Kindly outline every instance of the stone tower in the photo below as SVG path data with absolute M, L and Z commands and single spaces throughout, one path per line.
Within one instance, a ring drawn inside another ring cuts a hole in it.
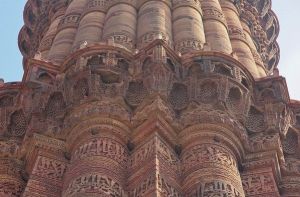
M 279 29 L 278 21 L 271 8 L 271 0 L 28 0 L 24 12 L 25 24 L 19 35 L 19 45 L 24 58 L 24 76 L 22 82 L 6 83 L 0 81 L 0 196 L 47 197 L 109 197 L 300 197 L 300 102 L 290 100 L 285 79 L 278 73 L 279 49 L 276 39 Z

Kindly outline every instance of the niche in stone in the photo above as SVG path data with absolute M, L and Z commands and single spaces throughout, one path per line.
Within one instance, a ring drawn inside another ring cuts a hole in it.
M 38 80 L 44 83 L 52 84 L 52 77 L 46 72 L 41 72 L 38 77 Z
M 230 110 L 235 113 L 241 113 L 243 109 L 242 108 L 242 96 L 241 92 L 238 88 L 234 87 L 230 89 L 227 99 L 227 106 L 229 109 Z
M 20 109 L 20 110 L 14 112 L 10 117 L 10 123 L 8 127 L 8 133 L 10 136 L 17 137 L 21 137 L 25 134 L 27 127 L 27 121 L 24 114 L 23 110 Z
M 61 92 L 54 92 L 50 97 L 45 108 L 45 113 L 47 118 L 54 119 L 61 116 L 65 109 L 66 105 L 64 99 L 64 98 Z
M 211 81 L 207 81 L 203 83 L 200 88 L 200 93 L 199 98 L 200 102 L 207 104 L 211 104 L 216 102 L 218 98 L 218 87 L 216 83 Z
M 255 108 L 256 107 L 251 106 L 249 111 L 247 119 L 245 123 L 246 128 L 251 132 L 256 133 L 261 132 L 265 129 L 264 118 L 264 114 Z
M 176 83 L 174 83 L 169 95 L 169 101 L 172 105 L 175 110 L 181 110 L 187 107 L 188 103 L 188 93 L 187 88 L 184 84 Z
M 130 82 L 126 93 L 125 99 L 127 103 L 131 106 L 135 107 L 139 105 L 144 99 L 148 94 L 148 92 L 143 83 L 143 81 L 132 81 L 134 82 Z
M 292 155 L 296 153 L 298 149 L 298 137 L 297 133 L 291 130 L 289 130 L 287 134 L 285 139 L 283 140 L 282 144 L 284 153 L 288 155 Z

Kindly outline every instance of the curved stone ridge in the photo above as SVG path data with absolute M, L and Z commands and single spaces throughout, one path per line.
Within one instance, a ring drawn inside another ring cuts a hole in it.
M 238 1 L 226 0 L 195 0 L 167 0 L 163 1 L 153 0 L 142 1 L 130 0 L 125 1 L 101 0 L 60 0 L 52 1 L 28 0 L 24 12 L 25 25 L 22 29 L 19 36 L 19 46 L 24 57 L 32 57 L 39 56 L 44 59 L 58 64 L 63 62 L 68 55 L 83 47 L 99 43 L 117 44 L 132 52 L 140 50 L 145 47 L 156 39 L 162 39 L 173 49 L 180 54 L 184 54 L 194 51 L 218 51 L 235 57 L 250 71 L 255 78 L 263 77 L 272 73 L 279 60 L 279 50 L 276 40 L 278 35 L 279 27 L 277 19 L 271 8 L 271 0 L 242 0 Z

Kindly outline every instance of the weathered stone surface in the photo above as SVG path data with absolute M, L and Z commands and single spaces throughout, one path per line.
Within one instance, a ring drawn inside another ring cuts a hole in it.
M 22 83 L 0 83 L 0 196 L 56 197 L 60 196 L 169 197 L 300 197 L 300 156 L 299 152 L 300 118 L 300 102 L 290 100 L 284 78 L 279 76 L 276 68 L 279 58 L 279 50 L 275 39 L 279 28 L 277 19 L 270 7 L 271 0 L 48 0 L 28 0 L 24 14 L 25 24 L 20 33 L 19 41 L 20 49 L 25 58 L 24 63 L 25 74 Z

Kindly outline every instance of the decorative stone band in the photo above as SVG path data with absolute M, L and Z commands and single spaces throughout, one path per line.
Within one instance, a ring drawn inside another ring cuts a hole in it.
M 169 0 L 134 0 L 138 3 L 136 3 L 136 7 L 139 9 L 141 7 L 145 4 L 152 1 L 155 3 L 157 2 L 161 2 L 165 4 L 170 8 L 172 7 L 172 2 Z
M 228 26 L 230 39 L 235 39 L 240 40 L 244 42 L 248 45 L 248 43 L 246 41 L 246 37 L 244 32 L 243 29 L 241 29 L 237 27 L 232 26 Z
M 34 175 L 48 179 L 54 180 L 56 182 L 61 182 L 62 180 L 62 178 L 66 170 L 67 166 L 65 162 L 63 162 L 56 160 L 51 159 L 46 157 L 38 156 L 35 166 L 32 173 Z
M 150 195 L 154 193 L 158 193 L 162 196 L 176 197 L 180 197 L 182 196 L 180 191 L 169 184 L 164 177 L 162 177 L 159 173 L 155 174 L 154 173 L 151 175 L 147 177 L 149 178 L 144 179 L 137 187 L 129 191 L 128 196 L 131 197 L 137 197 Z
M 98 0 L 89 0 L 89 1 L 86 8 L 85 14 L 87 14 L 89 12 L 98 11 L 102 12 L 106 12 L 107 10 L 107 8 L 106 1 Z
M 282 182 L 280 186 L 280 189 L 283 195 L 281 196 L 286 197 L 291 197 L 298 196 L 300 192 L 300 180 L 299 175 L 295 175 L 297 176 L 287 176 L 283 177 Z
M 110 34 L 106 34 L 105 36 L 107 40 L 113 40 L 113 43 L 119 44 L 129 50 L 134 48 L 134 46 L 135 40 L 131 39 L 135 36 L 133 35 L 129 35 L 117 33 L 117 34 L 114 32 Z
M 63 193 L 62 197 L 84 196 L 87 194 L 91 195 L 91 194 L 103 196 L 111 196 L 126 197 L 128 196 L 122 187 L 119 183 L 104 175 L 96 173 L 90 173 L 81 176 L 77 178 L 72 182 L 69 185 L 66 191 L 64 192 Z
M 138 43 L 139 44 L 138 48 L 142 48 L 146 46 L 152 42 L 157 39 L 160 39 L 166 42 L 170 47 L 172 46 L 172 42 L 169 36 L 162 32 L 149 32 L 143 35 L 139 38 Z
M 251 173 L 250 172 L 242 175 L 242 179 L 243 187 L 247 197 L 280 197 L 275 180 L 274 179 L 273 173 L 271 171 L 261 172 L 255 172 L 255 171 Z
M 201 15 L 202 17 L 203 15 L 200 3 L 199 1 L 189 0 L 181 1 L 183 0 L 173 0 L 173 5 L 172 9 L 174 10 L 180 7 L 191 7 L 198 11 Z
M 33 136 L 30 148 L 30 151 L 27 152 L 31 153 L 35 148 L 40 148 L 49 151 L 62 154 L 65 150 L 65 142 L 52 138 L 47 137 L 36 133 Z
M 80 21 L 80 16 L 82 15 L 78 14 L 74 14 L 76 13 L 72 14 L 71 14 L 64 17 L 60 22 L 58 26 L 58 31 L 59 31 L 66 28 L 76 28 L 78 25 Z
M 207 197 L 216 196 L 240 197 L 244 196 L 242 192 L 241 194 L 240 191 L 235 188 L 232 184 L 222 180 L 211 180 L 213 181 L 204 182 L 199 184 L 193 189 L 185 194 L 185 196 L 190 197 Z
M 12 179 L 7 178 L 9 177 L 4 177 L 0 176 L 0 196 L 6 197 L 16 197 L 21 196 L 22 193 L 25 186 L 25 184 L 16 180 Z
M 35 167 L 34 168 L 27 183 L 25 190 L 23 195 L 27 197 L 36 196 L 47 196 L 52 197 L 61 195 L 62 189 L 62 177 L 63 177 L 67 167 L 67 163 L 52 159 L 46 157 L 38 156 Z
M 174 152 L 172 152 L 168 146 L 161 140 L 157 137 L 154 137 L 142 146 L 136 148 L 134 152 L 130 157 L 128 167 L 131 171 L 135 171 L 138 168 L 142 166 L 151 159 L 152 159 L 156 156 L 165 161 L 166 165 L 170 168 L 175 172 L 179 170 L 178 167 L 179 161 Z
M 225 17 L 221 10 L 218 9 L 214 7 L 203 7 L 203 14 L 204 12 L 203 19 L 206 20 L 215 20 L 219 21 L 224 24 L 225 27 L 227 28 L 226 18 Z
M 190 170 L 197 166 L 197 168 L 203 168 L 213 166 L 211 165 L 216 166 L 223 167 L 237 174 L 238 174 L 237 164 L 236 163 L 235 159 L 226 149 L 222 147 L 217 145 L 207 144 L 201 144 L 194 146 L 190 149 L 184 151 L 181 158 L 182 162 L 182 168 L 183 172 L 189 171 Z
M 119 138 L 126 144 L 129 140 L 128 138 L 129 128 L 125 125 L 119 121 L 114 119 L 109 118 L 95 117 L 97 115 L 104 113 L 110 114 L 115 109 L 110 107 L 112 106 L 107 103 L 107 106 L 98 106 L 101 104 L 97 102 L 98 105 L 85 106 L 85 110 L 78 110 L 72 114 L 72 118 L 70 122 L 74 123 L 81 120 L 81 123 L 76 125 L 67 125 L 67 127 L 73 127 L 71 131 L 69 131 L 68 136 L 69 144 L 69 148 L 71 151 L 76 149 L 75 146 L 78 145 L 78 140 L 82 139 L 85 140 L 83 136 L 86 136 L 88 133 L 91 134 L 94 132 L 98 133 L 98 132 L 102 131 L 102 133 L 110 133 Z M 114 111 L 121 115 L 125 115 L 122 108 L 122 111 L 118 110 Z M 87 120 L 83 121 L 82 120 L 77 118 L 80 117 L 85 118 L 89 117 Z M 101 112 L 103 113 L 96 113 Z
M 16 197 L 21 195 L 25 187 L 25 183 L 23 179 L 23 173 L 24 175 L 23 169 L 23 165 L 21 161 L 14 159 L 3 159 L 3 157 L 0 161 L 0 196 L 6 197 L 7 196 L 11 197 L 15 196 Z
M 30 143 L 31 143 L 26 156 L 27 164 L 26 168 L 29 172 L 30 176 L 28 181 L 23 195 L 27 197 L 36 196 L 47 196 L 52 197 L 60 195 L 62 190 L 61 186 L 63 179 L 67 166 L 67 161 L 65 157 L 65 142 L 52 138 L 38 134 L 34 134 L 32 138 Z
M 198 51 L 203 50 L 204 43 L 202 41 L 198 40 L 182 40 L 184 41 L 177 42 L 175 46 L 175 50 L 181 52 L 181 53 L 185 53 L 189 51 Z
M 71 162 L 75 162 L 77 160 L 81 160 L 87 157 L 100 156 L 106 157 L 114 160 L 118 162 L 121 166 L 125 166 L 127 164 L 127 160 L 128 154 L 126 147 L 117 141 L 109 138 L 96 138 L 98 139 L 93 139 L 83 144 L 75 150 L 74 154 L 72 156 Z
M 245 197 L 243 190 L 241 180 L 237 166 L 236 160 L 232 153 L 224 147 L 219 144 L 210 144 L 198 144 L 184 150 L 183 151 L 181 159 L 182 163 L 183 181 L 183 190 L 187 193 L 196 193 L 202 192 L 202 196 L 218 195 L 222 196 L 225 195 L 239 197 Z

